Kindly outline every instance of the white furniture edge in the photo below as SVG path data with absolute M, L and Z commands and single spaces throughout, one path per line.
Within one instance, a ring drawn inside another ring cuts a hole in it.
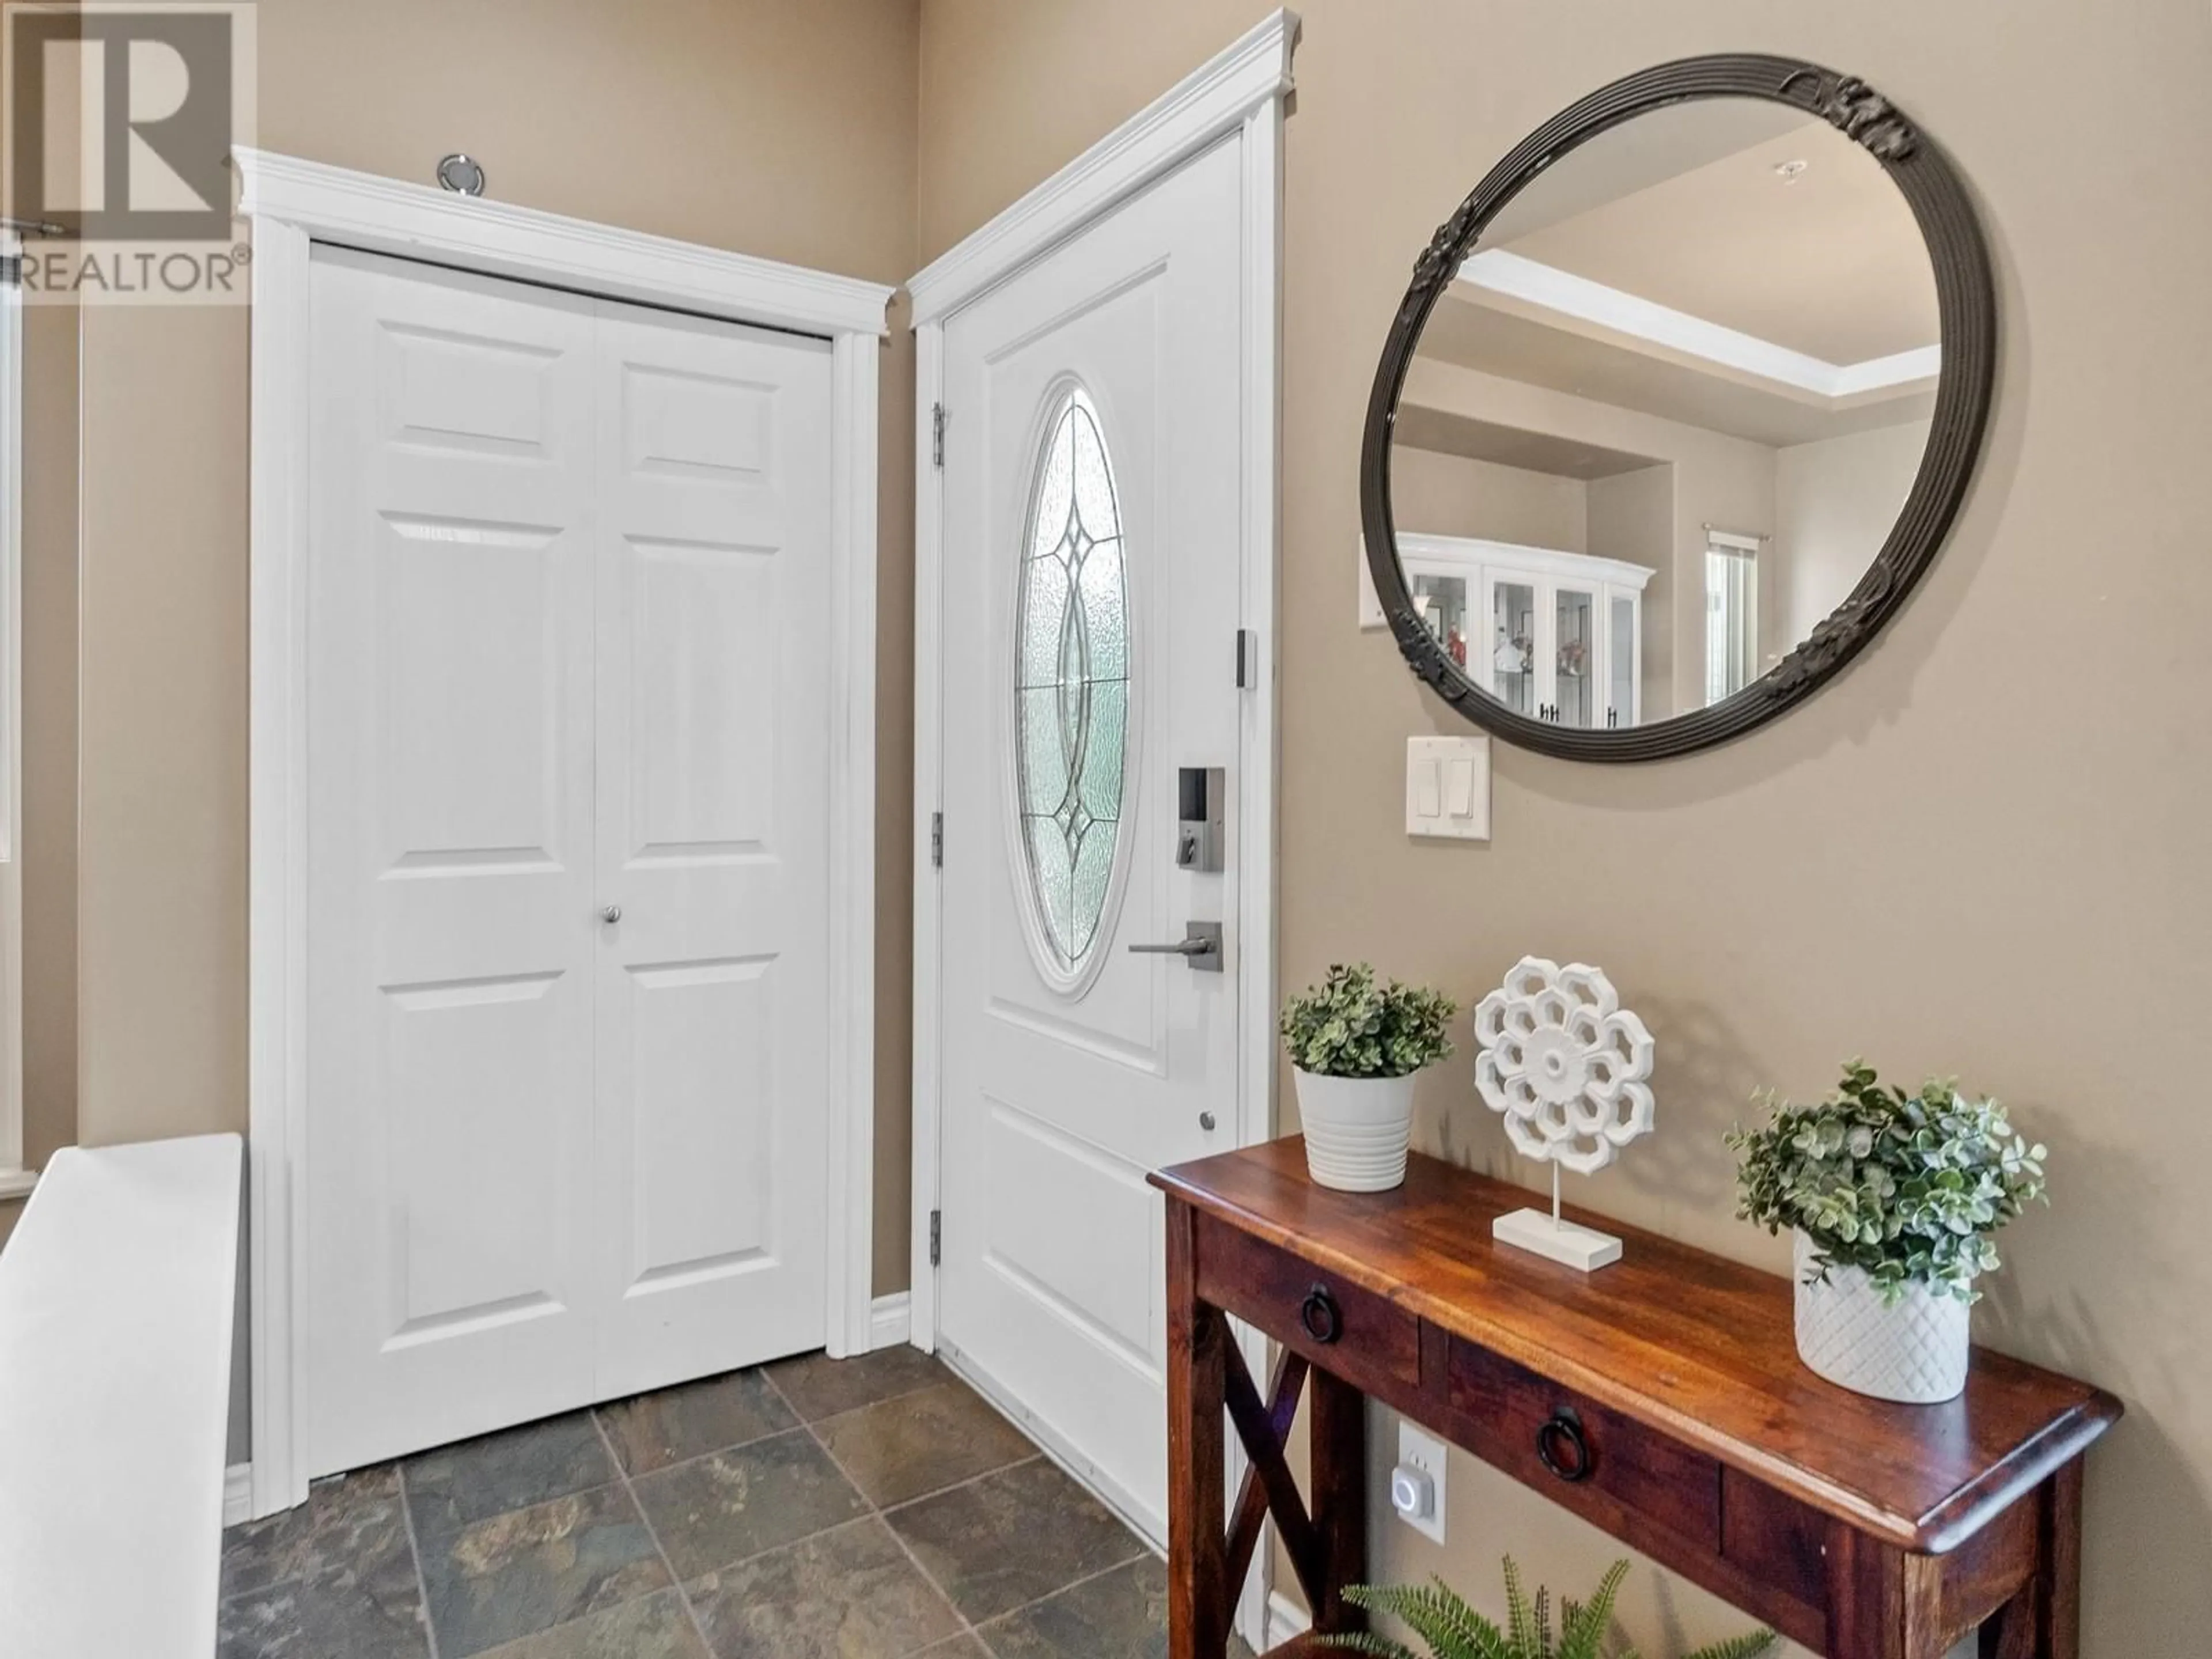
M 241 1139 L 228 1133 L 57 1153 L 0 1261 L 0 1419 L 13 1425 L 0 1498 L 0 1649 L 46 1659 L 206 1659 L 216 1638 L 240 1215 Z
M 1400 556 L 1447 563 L 1483 564 L 1485 554 L 1493 552 L 1504 556 L 1494 562 L 1510 563 L 1515 569 L 1613 583 L 1642 591 L 1656 572 L 1653 568 L 1604 556 L 1483 538 L 1401 532 L 1395 538 Z M 1364 629 L 1382 629 L 1388 623 L 1372 580 L 1364 534 L 1356 542 L 1358 626 Z
M 944 392 L 943 329 L 946 318 L 1165 173 L 1234 132 L 1242 145 L 1246 337 L 1241 414 L 1249 459 L 1239 571 L 1244 625 L 1255 637 L 1242 715 L 1245 760 L 1239 782 L 1240 941 L 1236 953 L 1246 1045 L 1238 1058 L 1235 1144 L 1248 1146 L 1275 1133 L 1276 890 L 1281 415 L 1279 403 L 1284 104 L 1300 25 L 1296 13 L 1279 9 L 1146 109 L 932 264 L 908 284 L 916 339 L 916 475 L 911 1249 L 910 1342 L 927 1352 L 938 1351 L 936 1273 L 930 1263 L 931 1218 L 939 1204 L 941 1117 L 939 1096 L 941 917 L 932 837 L 941 802 L 942 473 L 935 465 L 933 414 Z M 1256 1645 L 1266 1626 L 1273 1552 L 1262 1547 L 1239 1609 L 1238 1629 Z M 1237 1327 L 1249 1365 L 1265 1367 L 1267 1345 L 1256 1331 Z
M 1838 406 L 1874 392 L 1895 393 L 1932 386 L 1941 373 L 1941 345 L 1930 345 L 1846 364 L 1832 362 L 1502 249 L 1486 249 L 1463 261 L 1455 281 L 1644 343 L 1795 389 Z
M 827 1197 L 827 1346 L 835 1358 L 866 1352 L 872 1339 L 875 709 L 878 361 L 890 288 L 249 149 L 235 151 L 253 224 L 250 525 L 249 1036 L 252 1514 L 264 1516 L 304 1500 L 304 1279 L 305 878 L 305 582 L 310 248 L 321 240 L 683 311 L 827 335 L 833 343 L 833 520 L 828 591 L 831 665 L 830 1091 Z
M 1300 23 L 1297 13 L 1279 9 L 1134 117 L 926 267 L 908 283 L 915 325 L 938 321 L 1213 141 L 1243 127 L 1257 111 L 1279 100 L 1292 88 L 1291 60 Z
M 315 239 L 406 257 L 461 260 L 469 270 L 571 288 L 579 291 L 824 335 L 886 335 L 890 286 L 776 262 L 240 146 L 232 152 L 243 181 L 242 216 L 298 226 Z

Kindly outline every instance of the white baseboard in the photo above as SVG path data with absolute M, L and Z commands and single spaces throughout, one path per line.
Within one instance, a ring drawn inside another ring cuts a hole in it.
M 222 1524 L 226 1529 L 239 1525 L 252 1517 L 252 1464 L 248 1462 L 228 1467 L 225 1472 Z
M 910 1295 L 906 1291 L 875 1298 L 872 1305 L 870 1346 L 872 1351 L 908 1344 L 910 1339 Z
M 1279 1592 L 1273 1592 L 1268 1596 L 1266 1645 L 1262 1651 L 1270 1650 L 1310 1631 L 1311 1622 L 1310 1615 Z

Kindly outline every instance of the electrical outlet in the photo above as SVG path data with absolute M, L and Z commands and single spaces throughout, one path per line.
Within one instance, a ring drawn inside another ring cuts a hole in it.
M 1407 1420 L 1400 1420 L 1398 1466 L 1393 1472 L 1391 1486 L 1393 1503 L 1402 1521 L 1439 1544 L 1445 1542 L 1447 1449 L 1445 1442 Z

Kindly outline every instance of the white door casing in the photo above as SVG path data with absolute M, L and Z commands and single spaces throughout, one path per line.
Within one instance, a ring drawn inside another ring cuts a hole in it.
M 310 1473 L 341 1469 L 572 1407 L 822 1345 L 827 932 L 824 664 L 798 623 L 829 535 L 829 345 L 331 249 L 316 257 L 314 343 L 326 387 L 312 436 L 309 848 Z
M 915 1340 L 939 1347 L 1139 1528 L 1164 1535 L 1161 1214 L 1142 1178 L 1149 1168 L 1265 1138 L 1272 1130 L 1277 278 L 1280 116 L 1297 20 L 1280 13 L 914 281 L 921 415 L 918 507 Z M 1121 827 L 1128 868 L 1109 896 L 1095 957 L 1072 975 L 1041 951 L 1014 800 L 1012 635 L 1042 428 L 1066 387 L 1080 386 L 1097 409 L 1121 499 L 1129 569 L 1132 731 Z M 1226 869 L 1209 876 L 1174 868 L 1176 770 L 1224 766 L 1230 783 Z M 1213 975 L 1126 947 L 1180 939 L 1189 920 L 1224 923 L 1226 972 Z M 932 1212 L 941 1212 L 942 1270 L 927 1271 Z M 933 866 L 931 832 L 943 812 L 943 871 Z M 933 465 L 941 405 L 944 467 Z
M 814 636 L 827 668 L 830 1051 L 823 1225 L 827 1261 L 823 1304 L 832 1353 L 862 1352 L 871 1341 L 872 1098 L 876 374 L 888 288 L 262 152 L 235 151 L 253 233 L 249 1069 L 252 1513 L 270 1515 L 305 1498 L 312 1401 L 308 1365 L 309 1187 L 316 1167 L 307 1133 L 307 896 L 308 446 L 320 382 L 311 349 L 312 252 L 326 242 L 815 336 L 829 340 L 831 504 L 830 543 L 811 582 L 823 608 Z

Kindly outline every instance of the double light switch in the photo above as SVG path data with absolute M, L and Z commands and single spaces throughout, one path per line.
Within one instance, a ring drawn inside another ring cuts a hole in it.
M 1490 739 L 1486 737 L 1411 737 L 1407 742 L 1406 813 L 1407 834 L 1412 836 L 1488 842 L 1491 831 L 1491 781 Z

